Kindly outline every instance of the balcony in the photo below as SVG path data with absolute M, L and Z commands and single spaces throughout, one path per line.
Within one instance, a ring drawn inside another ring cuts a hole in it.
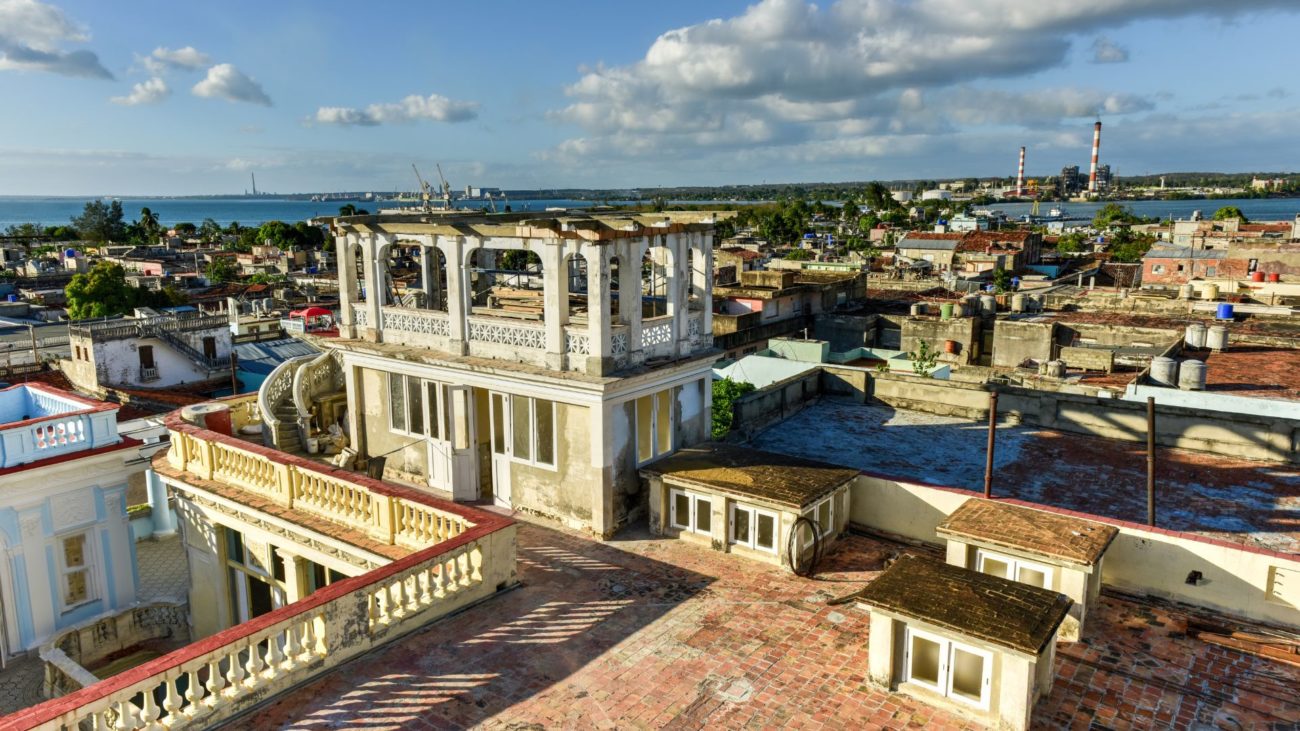
M 92 402 L 36 384 L 0 389 L 0 468 L 8 468 L 31 462 L 117 443 L 115 407 L 101 402 Z
M 429 495 L 260 446 L 184 420 L 175 412 L 164 420 L 171 434 L 171 450 L 155 458 L 155 471 L 176 491 L 178 500 L 228 505 L 239 511 L 297 525 L 292 536 L 304 541 L 327 537 L 356 544 L 370 554 L 386 557 L 383 563 L 363 574 L 335 581 L 303 598 L 109 678 L 5 718 L 8 729 L 89 727 L 123 729 L 204 727 L 217 724 L 358 656 L 515 584 L 515 526 L 509 518 L 433 498 Z M 256 399 L 250 395 L 217 402 L 230 407 L 232 433 L 258 420 Z M 54 685 L 71 689 L 90 679 L 61 662 L 65 675 Z

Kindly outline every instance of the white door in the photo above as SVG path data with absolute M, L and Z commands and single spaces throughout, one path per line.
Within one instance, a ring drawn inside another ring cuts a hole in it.
M 493 393 L 489 395 L 491 423 L 491 464 L 493 497 L 495 505 L 511 508 L 510 462 L 511 464 L 509 437 L 511 433 L 508 396 L 504 394 Z
M 450 403 L 447 397 L 446 387 L 439 383 L 431 381 L 424 382 L 425 392 L 423 400 L 426 411 L 424 423 L 426 425 L 428 462 L 428 481 L 430 486 L 447 491 L 452 491 L 452 459 Z
M 467 386 L 448 386 L 445 391 L 450 407 L 450 439 L 452 451 L 452 489 L 453 499 L 460 501 L 473 501 L 479 499 L 480 495 L 478 476 L 478 458 L 475 441 L 473 397 L 471 388 Z

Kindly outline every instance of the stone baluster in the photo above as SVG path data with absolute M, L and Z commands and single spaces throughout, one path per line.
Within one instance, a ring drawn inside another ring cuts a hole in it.
M 206 686 L 208 694 L 204 701 L 209 708 L 215 708 L 219 702 L 222 696 L 222 692 L 226 686 L 226 681 L 220 667 L 220 660 L 214 659 L 209 661 L 208 666 L 208 678 Z

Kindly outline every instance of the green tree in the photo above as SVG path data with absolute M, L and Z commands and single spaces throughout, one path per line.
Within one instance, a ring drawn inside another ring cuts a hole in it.
M 911 362 L 913 371 L 915 374 L 924 378 L 931 378 L 937 364 L 937 352 L 931 349 L 927 341 L 920 339 L 918 349 L 914 352 L 909 351 L 907 355 Z
M 140 291 L 126 282 L 124 267 L 116 263 L 101 261 L 85 273 L 78 274 L 73 277 L 66 290 L 69 317 L 74 320 L 112 316 L 128 313 L 136 306 Z
M 1008 292 L 1011 287 L 1011 276 L 1009 272 L 1002 268 L 998 268 L 993 271 L 992 280 L 995 288 L 995 292 L 1000 294 Z
M 1142 219 L 1133 214 L 1130 209 L 1117 203 L 1112 202 L 1105 205 L 1094 215 L 1093 226 L 1098 229 L 1105 229 L 1117 225 L 1124 225 L 1141 222 Z
M 188 222 L 181 222 L 176 224 L 173 228 L 179 236 L 186 237 L 192 237 L 197 233 L 198 228 L 195 224 Z
M 238 271 L 236 264 L 227 256 L 221 256 L 215 258 L 207 264 L 204 270 L 205 276 L 210 283 L 215 284 L 223 283 L 231 281 L 237 277 Z
M 1123 228 L 1114 233 L 1107 242 L 1107 250 L 1110 254 L 1112 261 L 1122 263 L 1134 263 L 1139 262 L 1155 242 L 1155 237 L 1149 234 L 1137 234 L 1128 228 Z
M 138 224 L 143 237 L 146 242 L 152 244 L 156 242 L 161 231 L 161 227 L 158 215 L 149 208 L 144 206 L 141 211 Z
M 1241 224 L 1250 222 L 1238 206 L 1225 206 L 1218 209 L 1213 215 L 1213 220 L 1219 221 L 1233 219 L 1240 219 Z
M 793 261 L 807 261 L 812 259 L 813 255 L 809 250 L 800 248 L 801 249 L 795 249 L 786 254 L 784 258 Z
M 82 214 L 71 219 L 72 226 L 77 230 L 80 238 L 87 241 L 100 242 L 123 241 L 126 237 L 126 229 L 121 202 L 115 200 L 107 204 L 100 200 L 85 203 Z
M 43 233 L 46 238 L 58 241 L 74 241 L 78 239 L 79 235 L 76 229 L 71 226 L 65 225 L 51 226 L 45 228 Z
M 1084 246 L 1085 238 L 1083 234 L 1076 232 L 1064 234 L 1059 237 L 1056 248 L 1059 253 L 1067 254 L 1080 252 L 1084 250 Z
M 734 420 L 734 404 L 737 399 L 755 390 L 754 384 L 729 378 L 712 381 L 712 420 L 711 435 L 713 439 L 720 440 L 726 437 L 732 429 Z
M 199 225 L 199 236 L 205 243 L 212 245 L 219 242 L 223 232 L 221 227 L 213 218 L 207 218 Z

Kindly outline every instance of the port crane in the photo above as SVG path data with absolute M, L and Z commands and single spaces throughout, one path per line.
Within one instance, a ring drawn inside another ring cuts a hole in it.
M 440 193 L 436 192 L 433 186 L 422 177 L 416 165 L 412 162 L 412 168 L 420 185 L 422 208 L 427 211 L 435 210 L 433 203 L 435 197 L 442 199 L 442 210 L 451 210 L 453 206 L 450 186 L 441 170 L 440 164 L 436 165 L 441 185 Z

